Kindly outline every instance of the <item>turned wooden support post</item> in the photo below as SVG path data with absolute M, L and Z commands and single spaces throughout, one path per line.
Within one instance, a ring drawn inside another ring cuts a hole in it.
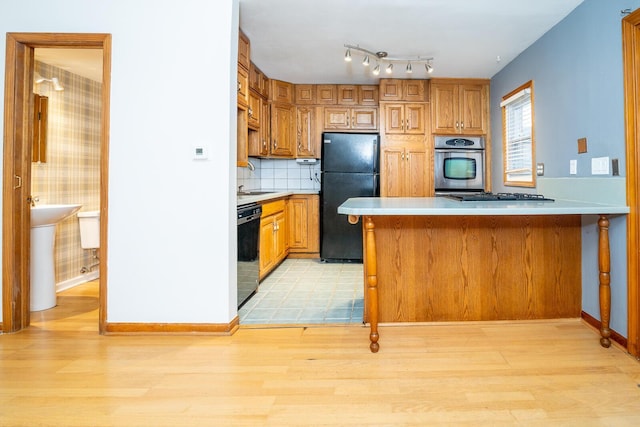
M 375 227 L 372 216 L 366 216 L 363 221 L 364 237 L 364 243 L 365 245 L 364 252 L 366 259 L 366 270 L 365 274 L 366 280 L 368 298 L 367 303 L 368 320 L 370 324 L 370 350 L 374 353 L 378 352 L 379 348 L 378 339 L 379 341 L 378 326 L 378 301 L 376 247 L 374 231 Z
M 601 215 L 598 221 L 599 231 L 598 262 L 599 262 L 599 296 L 600 308 L 601 326 L 600 330 L 601 336 L 600 342 L 603 347 L 610 347 L 611 343 L 610 338 L 611 334 L 610 325 L 611 297 L 610 280 L 610 252 L 608 228 L 609 228 L 609 221 L 606 215 Z

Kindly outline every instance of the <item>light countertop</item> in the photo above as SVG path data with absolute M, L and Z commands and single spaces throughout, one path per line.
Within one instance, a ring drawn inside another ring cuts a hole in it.
M 296 189 L 292 190 L 274 189 L 262 189 L 258 190 L 248 190 L 246 191 L 260 192 L 264 192 L 264 194 L 237 194 L 237 206 L 252 203 L 264 202 L 273 199 L 285 197 L 296 194 L 319 194 L 319 190 L 307 189 Z
M 338 207 L 338 214 L 355 215 L 424 215 L 428 216 L 483 215 L 555 215 L 614 214 L 629 214 L 629 207 L 622 205 L 613 205 L 567 200 L 539 201 L 459 201 L 444 197 L 405 198 L 374 197 L 363 197 L 359 198 L 350 198 Z

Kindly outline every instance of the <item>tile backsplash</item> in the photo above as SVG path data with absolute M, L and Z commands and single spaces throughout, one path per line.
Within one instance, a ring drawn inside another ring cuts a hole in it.
M 237 186 L 243 185 L 245 190 L 273 189 L 302 190 L 320 190 L 321 169 L 321 165 L 320 161 L 313 165 L 298 164 L 295 159 L 271 159 L 249 158 L 250 162 L 254 165 L 255 171 L 245 167 L 237 167 Z

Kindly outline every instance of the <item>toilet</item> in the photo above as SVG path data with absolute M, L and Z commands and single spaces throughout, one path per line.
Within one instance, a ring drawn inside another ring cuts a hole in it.
M 76 213 L 79 221 L 81 244 L 82 249 L 96 249 L 100 247 L 100 212 L 96 210 L 94 211 L 87 211 Z

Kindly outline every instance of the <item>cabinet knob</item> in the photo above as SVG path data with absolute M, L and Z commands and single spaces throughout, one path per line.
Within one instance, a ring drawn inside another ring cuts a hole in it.
M 456 121 L 455 126 L 457 128 L 459 128 L 459 123 L 460 122 Z
M 464 124 L 465 123 L 461 122 L 461 128 L 464 129 Z

